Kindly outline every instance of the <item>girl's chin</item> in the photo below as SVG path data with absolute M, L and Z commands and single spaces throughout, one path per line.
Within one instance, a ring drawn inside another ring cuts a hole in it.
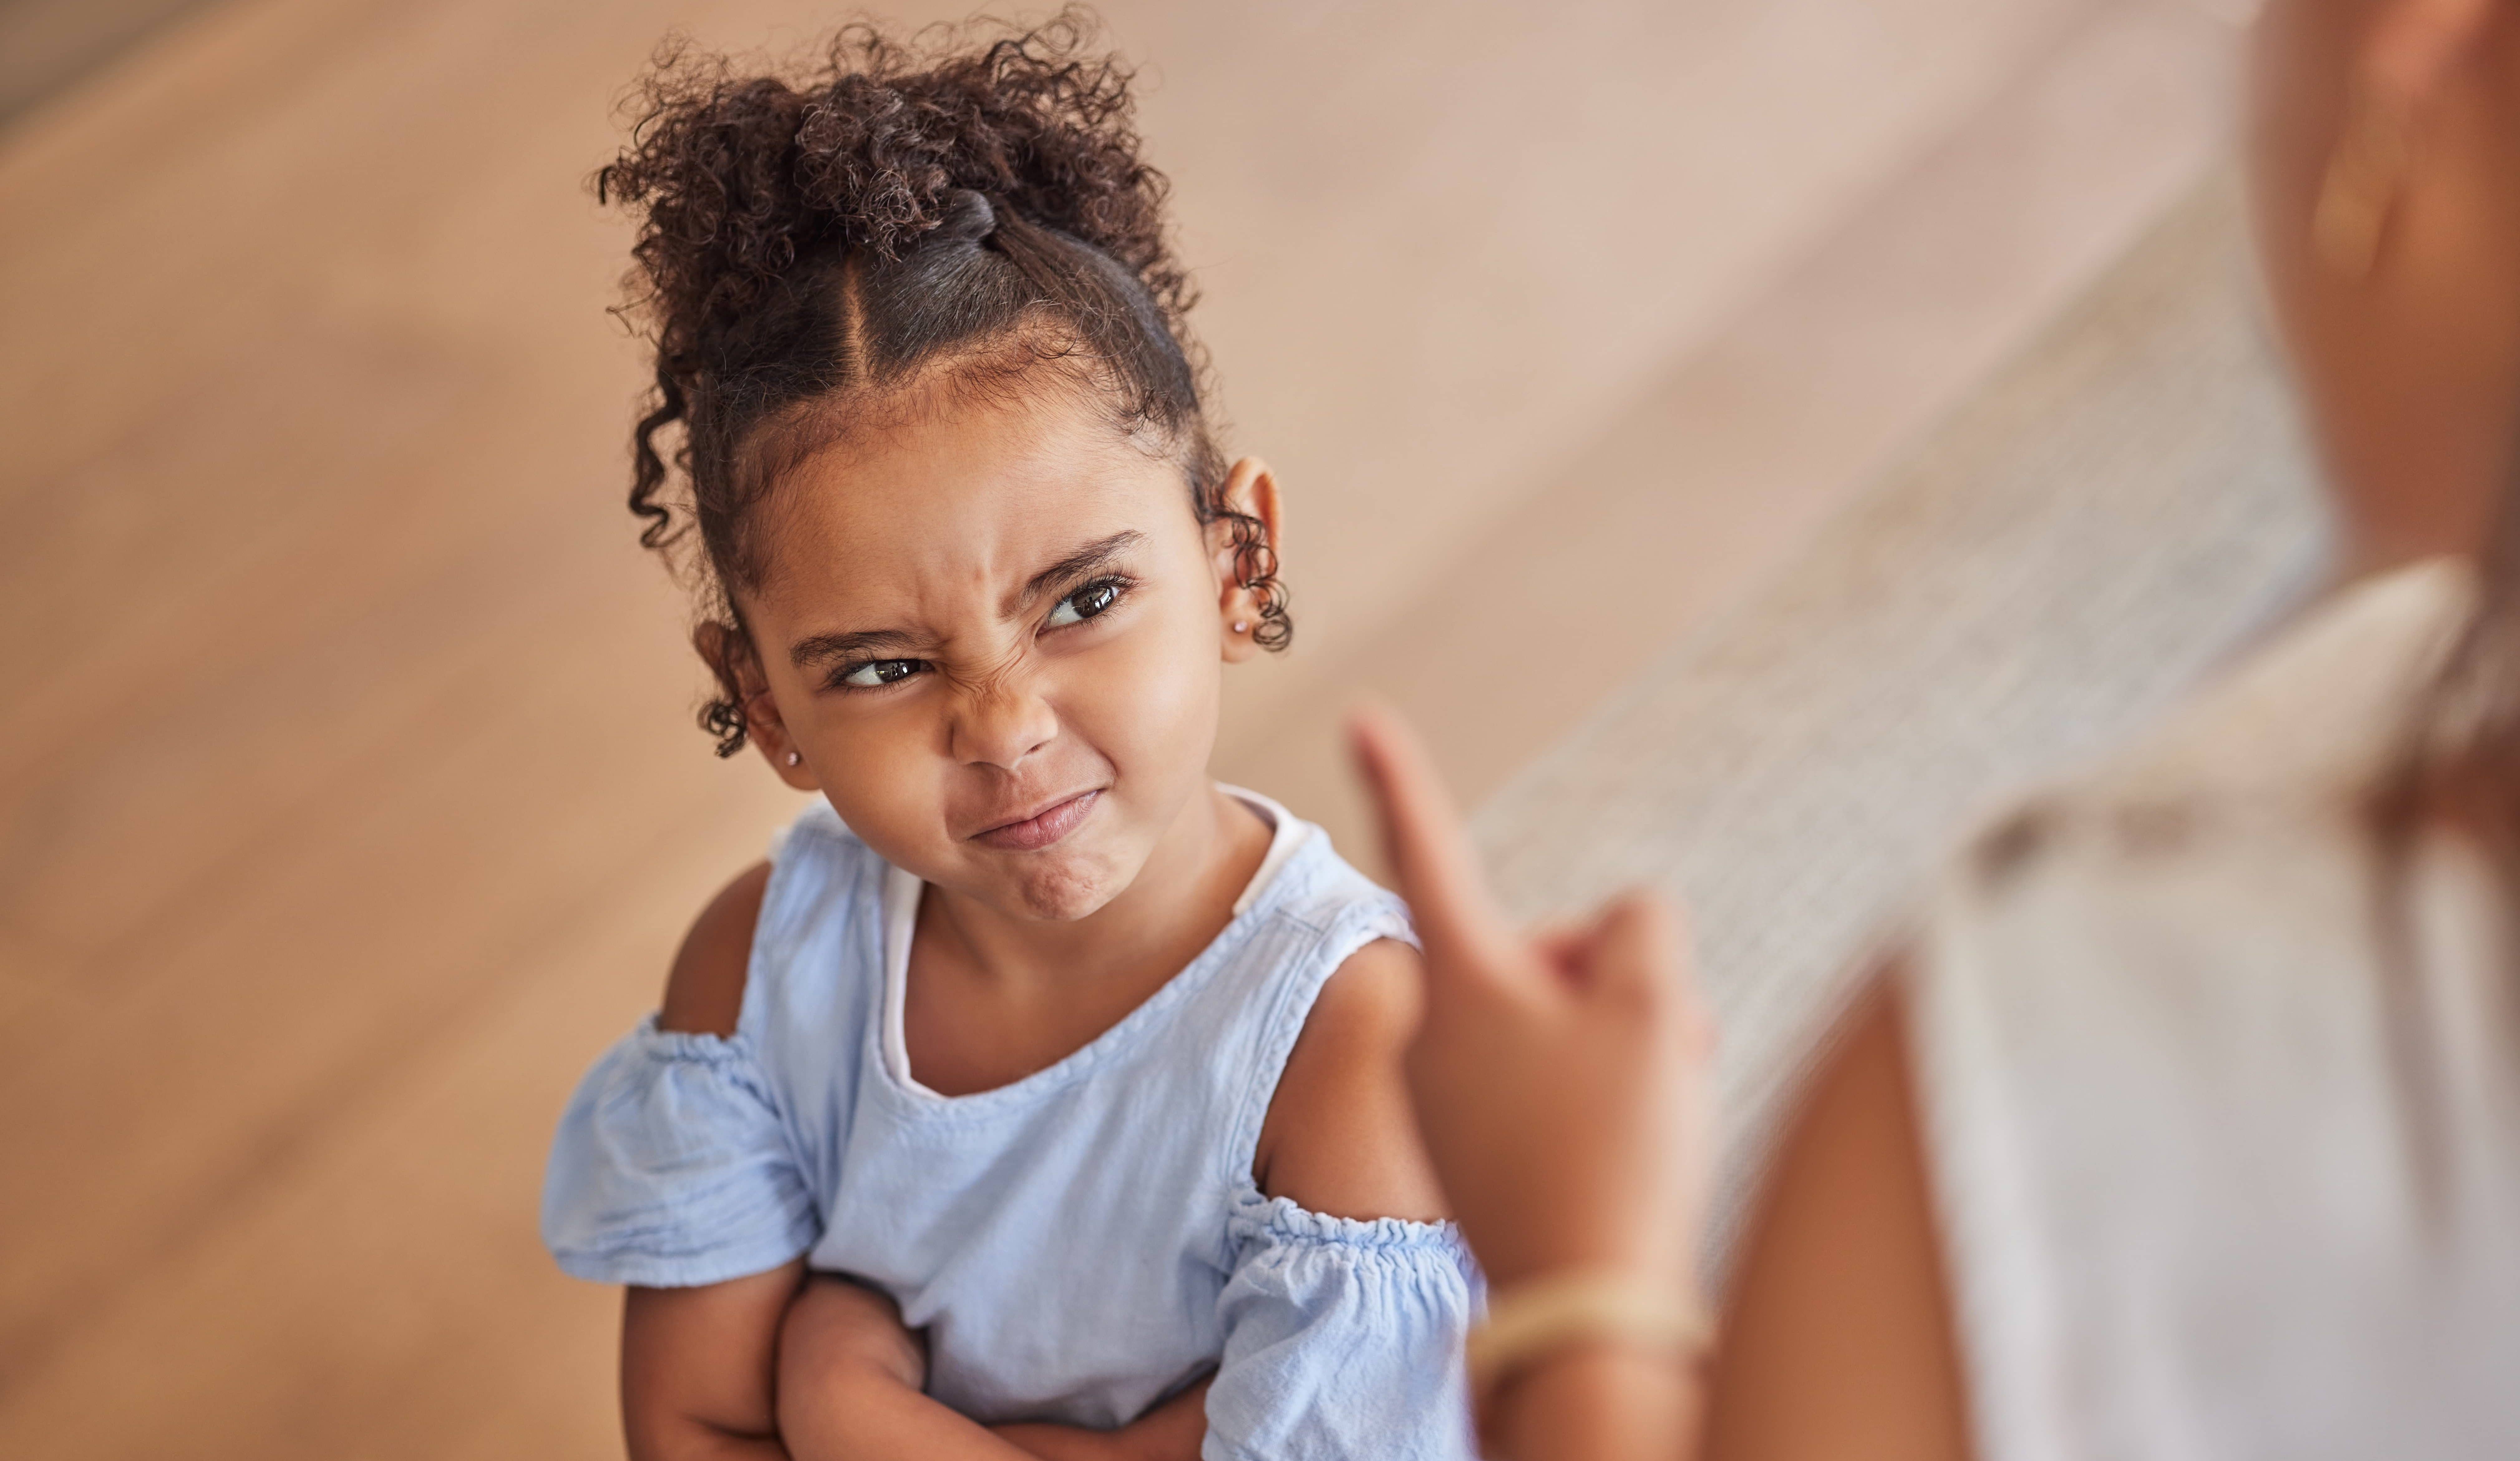
M 1077 921 L 1098 912 L 1125 890 L 1131 880 L 1104 858 L 1060 848 L 1049 855 L 1033 854 L 1024 860 L 1031 864 L 1012 868 L 1005 885 L 1009 894 L 1007 911 L 1016 916 L 1043 921 Z

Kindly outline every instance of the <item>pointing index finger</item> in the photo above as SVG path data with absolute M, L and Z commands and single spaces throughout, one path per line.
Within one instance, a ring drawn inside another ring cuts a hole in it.
M 1393 711 L 1368 704 L 1351 716 L 1350 734 L 1360 769 L 1372 795 L 1395 876 L 1431 955 L 1439 945 L 1493 950 L 1506 928 L 1489 900 L 1465 829 L 1436 771 L 1414 731 Z

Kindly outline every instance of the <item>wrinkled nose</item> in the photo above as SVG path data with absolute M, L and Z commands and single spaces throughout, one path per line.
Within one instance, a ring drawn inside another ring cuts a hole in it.
M 1060 730 L 1055 710 L 1037 691 L 1029 676 L 1011 674 L 992 678 L 968 690 L 958 710 L 952 731 L 951 755 L 962 764 L 991 766 L 1013 772 L 1025 758 L 1055 739 Z

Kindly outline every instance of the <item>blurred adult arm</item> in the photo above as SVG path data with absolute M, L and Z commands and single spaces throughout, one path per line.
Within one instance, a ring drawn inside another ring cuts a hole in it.
M 1510 931 L 1488 899 L 1458 815 L 1413 734 L 1391 715 L 1367 710 L 1352 725 L 1357 759 L 1380 816 L 1390 860 L 1425 949 L 1426 1008 L 1409 1058 L 1409 1081 L 1424 1141 L 1447 1198 L 1502 1306 L 1522 1287 L 1570 1273 L 1607 1274 L 1682 1308 L 1695 1301 L 1692 1266 L 1710 1155 L 1706 1079 L 1711 1034 L 1685 978 L 1676 916 L 1659 901 L 1637 895 L 1614 902 L 1588 923 L 1534 939 Z M 1482 1440 L 1505 1461 L 1668 1461 L 1695 1455 L 1704 1393 L 1696 1355 L 1604 1337 L 1549 1349 L 1509 1375 L 1483 1409 Z
M 1891 963 L 1855 1010 L 1790 1124 L 1744 1239 L 1714 1367 L 1706 1454 L 1722 1461 L 1796 1461 L 1857 1457 L 1877 1461 L 1958 1461 L 1970 1454 L 1962 1380 L 1910 1068 L 1899 966 Z
M 1396 871 L 1427 945 L 1428 1000 L 1411 1076 L 1428 1147 L 1462 1227 L 1500 1291 L 1549 1271 L 1590 1266 L 1685 1276 L 1698 1233 L 1710 1146 L 1704 1089 L 1709 1029 L 1681 980 L 1683 966 L 1669 913 L 1651 900 L 1619 900 L 1581 929 L 1518 940 L 1494 913 L 1450 803 L 1406 727 L 1369 712 L 1354 727 L 1359 759 L 1379 809 Z M 1649 1350 L 1608 1344 L 1563 1350 L 1504 1394 L 1487 1434 L 1493 1450 L 1511 1461 L 1708 1456 L 1743 1461 L 1861 1457 L 1899 1461 L 1955 1461 L 1969 1454 L 1964 1393 L 1907 1053 L 1899 963 L 1881 969 L 1792 1120 L 1747 1236 L 1713 1367 L 1701 1392 L 1696 1374 Z

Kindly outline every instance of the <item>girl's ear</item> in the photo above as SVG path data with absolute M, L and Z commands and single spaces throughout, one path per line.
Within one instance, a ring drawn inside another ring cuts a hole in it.
M 693 638 L 695 647 L 715 674 L 723 694 L 738 706 L 742 716 L 745 734 L 783 782 L 799 791 L 819 791 L 819 780 L 788 733 L 748 636 L 734 626 L 710 620 L 696 627 Z
M 1260 523 L 1261 543 L 1247 547 L 1236 540 L 1236 519 L 1223 516 L 1208 526 L 1208 539 L 1217 577 L 1224 658 L 1229 663 L 1240 663 L 1261 649 L 1255 636 L 1262 626 L 1261 598 L 1244 580 L 1255 573 L 1273 578 L 1282 566 L 1284 524 L 1282 492 L 1272 470 L 1258 458 L 1242 458 L 1232 466 L 1222 494 L 1226 508 Z

